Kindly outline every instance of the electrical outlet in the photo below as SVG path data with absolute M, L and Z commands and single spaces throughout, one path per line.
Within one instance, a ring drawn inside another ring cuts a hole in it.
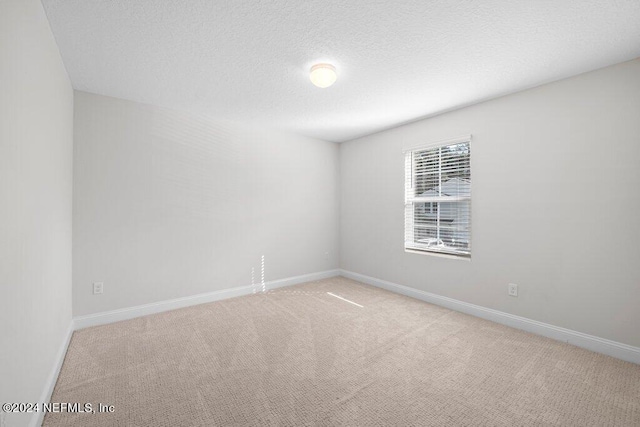
M 508 287 L 508 295 L 510 296 L 517 297 L 518 295 L 518 285 L 516 284 L 509 284 Z
M 324 260 L 327 261 L 329 260 L 329 252 L 325 252 L 324 256 Z
M 94 282 L 93 285 L 93 294 L 95 295 L 99 294 L 103 294 L 103 282 Z

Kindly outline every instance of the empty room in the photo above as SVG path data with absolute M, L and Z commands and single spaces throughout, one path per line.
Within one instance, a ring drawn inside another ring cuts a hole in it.
M 640 2 L 636 0 L 321 1 L 253 0 L 0 0 L 0 427 L 82 426 L 640 426 Z

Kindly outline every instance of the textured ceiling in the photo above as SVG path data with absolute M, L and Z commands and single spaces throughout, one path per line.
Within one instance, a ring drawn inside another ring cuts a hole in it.
M 279 128 L 331 141 L 344 141 L 429 115 L 640 56 L 640 0 L 401 0 L 251 0 L 42 0 L 75 89 L 148 103 L 245 123 Z M 327 89 L 318 89 L 309 82 L 308 71 L 312 63 L 333 62 L 339 73 L 337 84 Z

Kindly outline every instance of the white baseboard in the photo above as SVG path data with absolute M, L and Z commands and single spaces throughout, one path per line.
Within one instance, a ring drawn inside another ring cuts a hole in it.
M 453 299 L 379 279 L 346 270 L 340 270 L 341 276 L 414 298 L 508 326 L 557 340 L 633 363 L 640 364 L 640 348 L 575 331 L 495 310 Z
M 262 289 L 262 284 L 257 284 L 232 288 L 164 301 L 120 309 L 94 314 L 84 316 L 74 317 L 74 325 L 76 330 L 88 327 L 102 325 L 143 316 L 210 302 L 216 301 L 249 294 Z M 337 276 L 341 273 L 339 269 L 313 273 L 265 282 L 265 289 L 267 290 Z
M 59 375 L 73 332 L 75 330 L 73 320 L 71 320 L 60 348 L 56 356 L 55 363 L 46 381 L 44 389 L 38 402 L 41 404 L 49 402 Z M 33 413 L 29 427 L 36 427 L 41 426 L 44 418 L 44 413 L 42 409 L 40 411 Z

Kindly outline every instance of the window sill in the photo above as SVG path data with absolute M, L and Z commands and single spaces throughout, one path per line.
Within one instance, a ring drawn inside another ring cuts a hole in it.
M 424 251 L 409 249 L 405 249 L 405 253 L 409 253 L 423 255 L 438 257 L 466 261 L 471 262 L 471 256 L 464 256 L 437 252 L 433 251 Z

